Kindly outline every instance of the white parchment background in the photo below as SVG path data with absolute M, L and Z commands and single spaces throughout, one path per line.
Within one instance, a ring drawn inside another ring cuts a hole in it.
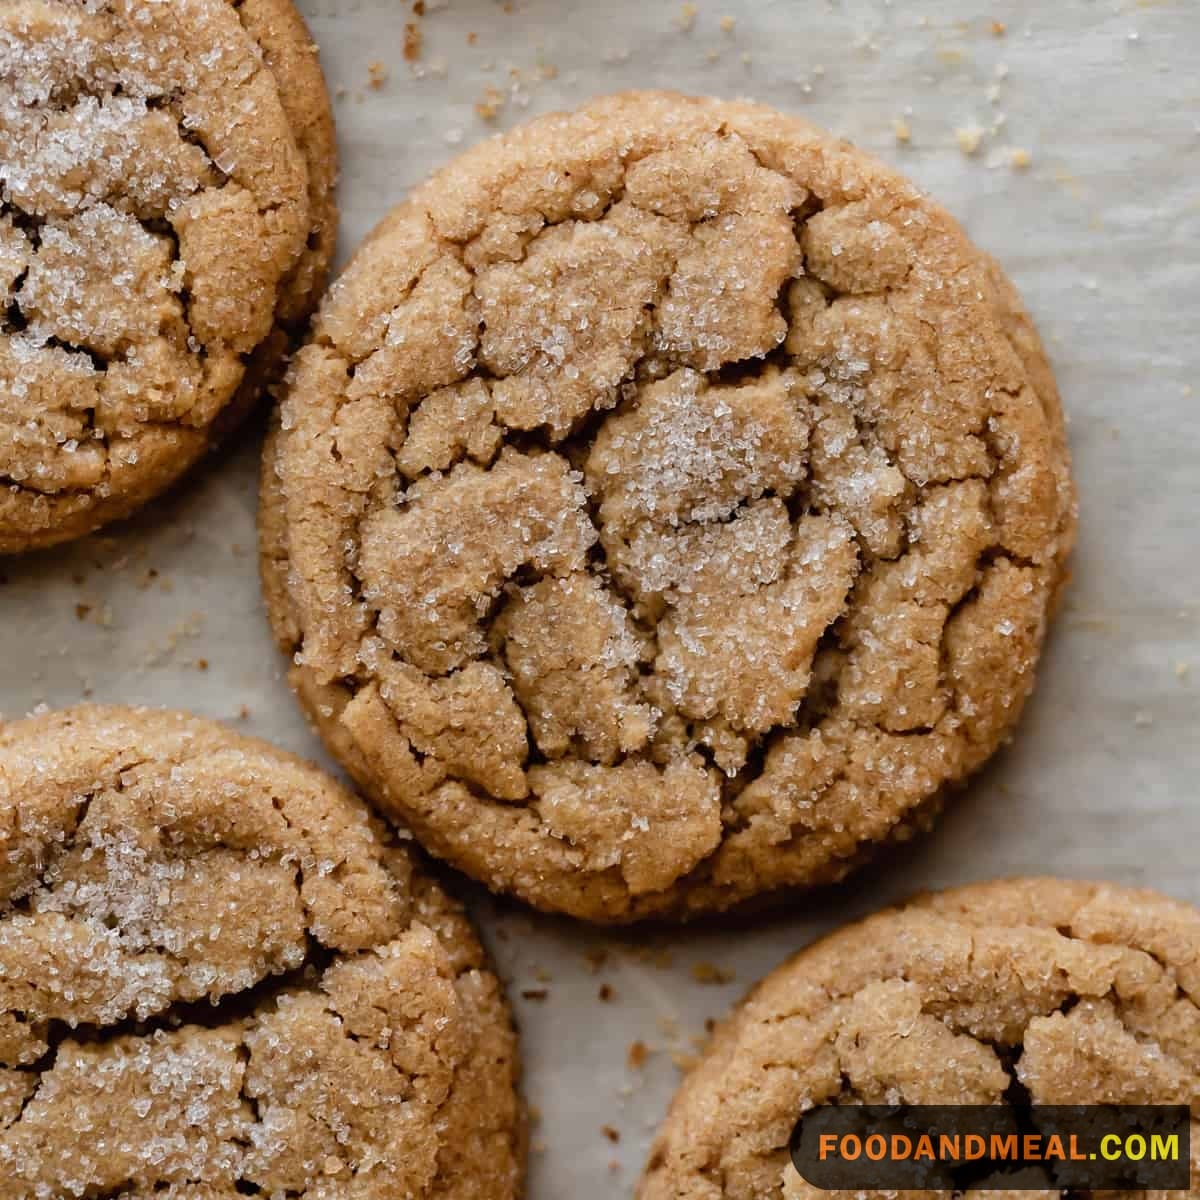
M 1044 662 L 1039 688 L 1014 746 L 952 805 L 937 834 L 854 882 L 770 921 L 725 928 L 608 936 L 469 894 L 511 990 L 523 1035 L 528 1100 L 540 1113 L 531 1165 L 531 1200 L 627 1195 L 677 1079 L 676 1055 L 753 980 L 823 929 L 919 888 L 1018 872 L 1097 876 L 1149 885 L 1199 903 L 1200 646 L 1197 548 L 1200 511 L 1197 324 L 1200 314 L 1200 8 L 1196 0 L 968 0 L 843 0 L 701 0 L 690 31 L 680 5 L 659 0 L 453 0 L 415 18 L 407 0 L 302 0 L 334 90 L 343 164 L 341 259 L 393 202 L 458 147 L 532 114 L 621 87 L 664 86 L 759 99 L 813 118 L 899 166 L 946 204 L 1013 275 L 1046 336 L 1068 407 L 1083 514 L 1075 582 Z M 253 548 L 257 435 L 253 430 L 138 521 L 66 550 L 0 563 L 0 710 L 7 716 L 83 698 L 186 706 L 320 759 L 321 755 L 289 696 L 261 614 Z M 507 98 L 493 126 L 474 112 L 489 86 Z M 419 24 L 424 46 L 415 65 L 401 54 L 406 23 Z M 704 962 L 737 975 L 725 985 L 700 984 L 691 969 Z M 975 155 L 963 154 L 954 131 L 977 126 L 986 132 Z M 634 1038 L 656 1051 L 641 1071 L 625 1065 Z M 1011 147 L 1029 152 L 1027 170 L 1009 166 Z M 895 121 L 908 123 L 910 142 L 897 140 Z M 386 80 L 368 87 L 369 63 Z

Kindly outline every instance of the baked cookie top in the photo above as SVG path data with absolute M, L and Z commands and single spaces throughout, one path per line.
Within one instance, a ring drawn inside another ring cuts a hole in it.
M 757 1200 L 769 1196 L 798 1200 L 823 1194 L 803 1181 L 788 1158 L 788 1137 L 804 1110 L 823 1103 L 1000 1104 L 1014 1084 L 1038 1104 L 1191 1104 L 1194 1171 L 1200 1166 L 1200 911 L 1154 893 L 1108 885 L 1034 879 L 973 886 L 925 897 L 842 930 L 810 947 L 767 977 L 716 1032 L 705 1056 L 684 1082 L 652 1149 L 638 1200 Z
M 218 1200 L 249 1191 L 281 1196 L 511 1199 L 521 1194 L 524 1119 L 516 1096 L 516 1043 L 501 990 L 466 919 L 403 849 L 385 839 L 363 805 L 319 771 L 272 748 L 186 715 L 137 709 L 79 708 L 0 726 L 0 1177 L 5 1200 L 90 1196 Z
M 874 844 L 905 835 L 935 807 L 941 789 L 983 763 L 1013 726 L 1026 696 L 1072 538 L 1074 502 L 1057 393 L 1036 335 L 1012 287 L 941 209 L 887 168 L 805 124 L 757 106 L 634 92 L 541 120 L 464 154 L 385 218 L 329 293 L 295 367 L 266 463 L 261 528 L 267 602 L 280 642 L 294 658 L 293 682 L 327 740 L 379 805 L 410 825 L 426 846 L 497 890 L 511 890 L 536 905 L 605 921 L 724 908 L 768 890 L 837 879 Z
M 174 480 L 207 447 L 212 423 L 244 386 L 256 386 L 283 350 L 283 330 L 306 316 L 323 282 L 337 228 L 332 192 L 336 158 L 328 102 L 314 46 L 290 0 L 169 0 L 10 0 L 0 8 L 0 552 L 16 552 L 80 535 L 139 506 Z

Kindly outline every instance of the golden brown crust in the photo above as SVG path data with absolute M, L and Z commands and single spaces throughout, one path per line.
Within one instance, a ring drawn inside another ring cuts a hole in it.
M 787 1139 L 805 1108 L 837 1099 L 865 1103 L 1000 1103 L 1014 1078 L 1040 1103 L 1188 1103 L 1200 1117 L 1200 911 L 1155 893 L 1105 884 L 1026 879 L 976 885 L 922 897 L 841 930 L 807 948 L 763 980 L 717 1030 L 700 1064 L 686 1077 L 656 1138 L 638 1194 L 639 1200 L 755 1200 L 762 1196 L 816 1197 L 788 1161 Z
M 465 916 L 426 875 L 410 851 L 386 839 L 363 805 L 310 765 L 206 721 L 155 710 L 82 707 L 0 726 L 0 1172 L 11 1200 L 63 1194 L 233 1195 L 246 1188 L 289 1195 L 509 1199 L 522 1195 L 525 1123 L 517 1092 L 516 1041 L 503 993 Z
M 468 151 L 391 212 L 331 289 L 296 365 L 264 464 L 260 535 L 268 610 L 306 711 L 370 797 L 437 854 L 491 886 L 545 908 L 610 922 L 729 908 L 768 891 L 837 880 L 876 846 L 906 835 L 1009 735 L 1027 695 L 1074 534 L 1074 500 L 1058 395 L 1035 332 L 1010 285 L 943 211 L 883 166 L 803 123 L 753 105 L 635 92 L 544 119 Z
M 0 286 L 6 311 L 0 336 L 0 553 L 14 553 L 71 539 L 133 512 L 179 477 L 278 375 L 289 342 L 317 300 L 334 249 L 336 156 L 329 105 L 314 46 L 291 0 L 180 0 L 139 21 L 128 0 L 83 10 L 56 0 L 18 0 L 0 16 L 0 134 L 7 197 L 0 215 Z

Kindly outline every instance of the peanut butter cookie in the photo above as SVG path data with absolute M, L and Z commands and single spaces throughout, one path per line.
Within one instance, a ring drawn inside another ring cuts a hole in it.
M 277 373 L 284 353 L 322 289 L 336 234 L 333 188 L 336 160 L 331 116 L 316 49 L 290 0 L 178 0 L 149 4 L 141 0 L 12 0 L 0 7 L 0 553 L 13 553 L 77 537 L 138 508 L 173 482 Z
M 796 1199 L 822 1195 L 802 1180 L 787 1155 L 790 1131 L 806 1108 L 833 1101 L 872 1104 L 998 1104 L 1012 1100 L 1011 1087 L 1040 1104 L 1191 1104 L 1194 1171 L 1200 1164 L 1200 911 L 1153 893 L 1108 885 L 1033 879 L 973 886 L 925 897 L 840 931 L 808 948 L 766 978 L 717 1031 L 703 1059 L 685 1080 L 654 1145 L 638 1195 L 641 1200 L 758 1200 L 766 1196 Z
M 385 840 L 364 806 L 315 769 L 272 748 L 178 713 L 85 707 L 0 726 L 0 1193 L 7 1200 L 89 1196 L 215 1200 L 253 1192 L 273 1196 L 511 1200 L 521 1194 L 525 1126 L 516 1093 L 516 1043 L 502 992 L 465 917 L 425 875 L 410 852 Z
M 383 811 L 410 826 L 427 848 L 488 885 L 542 907 L 605 922 L 724 909 L 773 890 L 836 881 L 875 848 L 928 823 L 946 790 L 987 760 L 1013 728 L 1028 692 L 1073 535 L 1074 501 L 1058 395 L 1035 332 L 1011 285 L 944 212 L 884 166 L 800 122 L 756 106 L 653 93 L 616 96 L 487 141 L 444 169 L 383 221 L 329 293 L 295 367 L 265 463 L 260 523 L 265 592 L 277 639 L 293 660 L 292 684 L 329 745 Z

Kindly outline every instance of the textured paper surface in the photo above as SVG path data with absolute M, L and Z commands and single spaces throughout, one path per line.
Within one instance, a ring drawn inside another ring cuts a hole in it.
M 920 888 L 1014 873 L 1054 873 L 1149 885 L 1199 903 L 1200 645 L 1197 546 L 1200 517 L 1197 314 L 1200 309 L 1200 11 L 1193 0 L 1018 2 L 764 0 L 697 4 L 690 31 L 687 6 L 655 0 L 452 0 L 416 17 L 404 0 L 302 0 L 333 89 L 343 161 L 341 261 L 394 200 L 459 147 L 535 113 L 621 87 L 663 86 L 759 99 L 818 121 L 901 167 L 952 210 L 1013 275 L 1046 337 L 1068 408 L 1083 515 L 1075 581 L 1043 664 L 1040 685 L 1013 747 L 953 802 L 937 834 L 851 883 L 768 921 L 611 937 L 469 894 L 510 987 L 523 1034 L 528 1100 L 539 1112 L 529 1194 L 585 1200 L 628 1193 L 677 1080 L 676 1058 L 756 978 L 825 929 Z M 7 716 L 88 698 L 187 707 L 321 759 L 290 697 L 261 612 L 254 554 L 257 435 L 253 430 L 137 521 L 69 549 L 0 564 L 0 710 Z M 404 60 L 405 24 L 422 32 L 420 59 Z M 653 1050 L 642 1070 L 626 1065 L 633 1040 Z M 1027 169 L 1011 166 L 1013 148 L 1029 153 Z M 474 108 L 500 107 L 489 125 Z

